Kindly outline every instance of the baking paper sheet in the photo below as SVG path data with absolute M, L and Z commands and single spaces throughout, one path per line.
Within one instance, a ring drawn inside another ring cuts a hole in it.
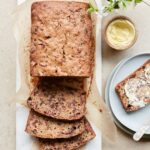
M 29 56 L 30 44 L 31 12 L 31 5 L 35 0 L 26 0 L 23 4 L 21 0 L 19 0 L 18 3 L 19 4 L 21 3 L 16 9 L 14 13 L 14 23 L 15 21 L 14 29 L 14 33 L 17 43 L 18 47 L 17 56 L 17 88 L 16 103 L 17 101 L 16 110 L 16 150 L 38 150 L 37 144 L 34 138 L 33 138 L 24 132 L 25 127 L 29 110 L 26 106 L 26 101 L 29 96 L 30 92 L 30 83 L 29 78 L 30 80 L 29 71 Z M 95 23 L 96 30 L 95 34 L 96 44 L 96 69 L 95 74 L 92 85 L 91 93 L 87 101 L 87 114 L 86 116 L 92 125 L 96 133 L 96 138 L 90 142 L 81 149 L 86 150 L 101 150 L 102 146 L 102 134 L 104 139 L 111 143 L 115 138 L 116 130 L 115 126 L 105 105 L 100 95 L 101 91 L 101 15 L 91 15 Z M 82 2 L 87 2 L 87 0 L 73 0 Z

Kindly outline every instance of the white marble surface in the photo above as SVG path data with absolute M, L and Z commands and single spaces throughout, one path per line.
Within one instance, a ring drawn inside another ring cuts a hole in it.
M 14 0 L 0 0 L 0 150 L 14 150 L 15 148 L 15 101 L 13 101 L 13 98 L 15 94 L 15 56 L 16 50 L 15 41 L 13 37 L 12 28 L 12 23 L 10 19 L 10 15 L 16 5 L 16 1 Z

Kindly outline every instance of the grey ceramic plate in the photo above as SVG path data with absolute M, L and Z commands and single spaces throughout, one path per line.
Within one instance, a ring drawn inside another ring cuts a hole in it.
M 149 113 L 150 115 L 150 106 L 147 107 L 136 112 L 130 113 L 126 113 L 123 108 L 121 103 L 114 89 L 117 83 L 118 83 L 135 70 L 147 60 L 150 59 L 150 54 L 141 54 L 136 56 L 135 56 L 122 61 L 115 67 L 110 76 L 107 82 L 105 93 L 105 98 L 106 102 L 110 109 L 112 113 L 113 118 L 116 124 L 122 129 L 126 132 L 132 134 L 141 126 L 144 121 L 148 116 Z M 148 131 L 145 136 L 146 137 L 150 137 L 150 131 Z
M 116 66 L 111 73 L 107 81 L 106 87 L 105 90 L 105 100 L 106 104 L 110 110 L 111 112 L 111 114 L 116 125 L 125 132 L 129 134 L 133 134 L 134 132 L 130 130 L 121 124 L 114 115 L 110 106 L 109 97 L 109 90 L 111 81 L 114 74 L 116 70 L 123 62 L 124 61 L 126 60 L 124 60 L 122 61 L 117 65 Z

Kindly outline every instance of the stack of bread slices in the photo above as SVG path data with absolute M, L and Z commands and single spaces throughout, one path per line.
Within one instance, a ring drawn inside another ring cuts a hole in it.
M 91 18 L 87 11 L 89 6 L 87 3 L 73 2 L 64 2 L 49 1 L 45 2 L 37 2 L 32 4 L 31 13 L 31 39 L 30 62 L 30 73 L 33 78 L 38 76 L 38 81 L 27 101 L 30 111 L 25 131 L 31 135 L 39 139 L 40 150 L 75 150 L 82 146 L 95 137 L 95 134 L 89 122 L 85 117 L 86 113 L 86 105 L 87 93 L 85 89 L 85 79 L 91 77 L 94 60 L 94 42 L 92 32 L 93 31 Z

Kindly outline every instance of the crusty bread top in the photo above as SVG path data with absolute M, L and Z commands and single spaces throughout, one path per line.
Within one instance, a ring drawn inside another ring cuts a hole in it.
M 26 128 L 26 132 L 33 136 L 43 138 L 48 138 L 52 139 L 57 138 L 69 138 L 80 134 L 84 131 L 85 127 L 84 122 L 84 118 L 80 120 L 72 122 L 67 122 L 54 119 L 53 119 L 49 117 L 43 116 L 39 114 L 34 111 L 30 111 L 30 112 L 27 123 Z
M 73 2 L 60 2 L 48 1 L 46 2 L 37 2 L 33 3 L 32 8 L 32 20 L 31 39 L 30 64 L 31 72 L 31 76 L 78 76 L 87 77 L 91 76 L 93 64 L 94 56 L 94 41 L 92 33 L 92 23 L 91 18 L 87 11 L 89 6 L 87 3 Z
M 83 89 L 79 89 L 81 90 L 71 88 L 61 85 L 61 86 L 56 82 L 60 80 L 52 80 L 49 78 L 42 78 L 37 86 L 31 94 L 31 95 L 27 102 L 29 107 L 40 113 L 44 115 L 58 119 L 65 120 L 76 120 L 82 118 L 85 114 L 86 94 L 86 93 Z
M 79 148 L 84 145 L 91 140 L 96 136 L 92 128 L 88 122 L 87 120 L 85 123 L 85 130 L 82 134 L 72 138 L 67 139 L 53 140 L 44 140 L 40 139 L 40 150 L 75 150 Z
M 122 81 L 121 82 L 117 84 L 115 88 L 117 93 L 120 98 L 121 102 L 122 102 L 123 106 L 127 112 L 139 110 L 141 108 L 143 107 L 138 106 L 134 106 L 130 104 L 129 103 L 128 97 L 127 96 L 125 92 L 125 85 L 130 79 L 137 78 L 142 78 L 141 75 L 142 77 L 142 73 L 148 64 L 149 66 L 150 64 L 150 60 L 147 61 L 139 68 L 127 77 Z M 150 103 L 150 98 L 148 101 L 147 99 L 147 104 Z

